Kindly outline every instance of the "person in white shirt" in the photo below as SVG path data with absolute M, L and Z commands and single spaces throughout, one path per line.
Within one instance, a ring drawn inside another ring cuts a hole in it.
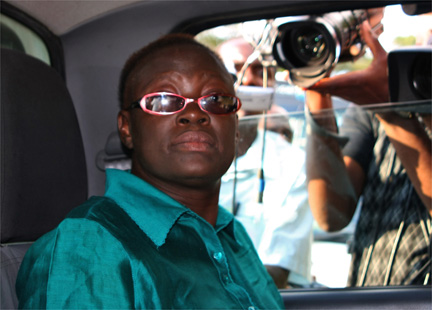
M 267 130 L 264 131 L 262 121 L 259 116 L 263 111 L 251 111 L 246 108 L 238 112 L 241 119 L 239 127 L 240 133 L 236 160 L 222 178 L 219 204 L 233 212 L 245 227 L 255 246 L 260 258 L 278 287 L 283 288 L 290 286 L 304 286 L 310 284 L 312 230 L 313 218 L 308 203 L 305 168 L 305 152 L 288 142 L 290 139 L 288 118 L 283 122 L 274 122 L 271 118 L 267 120 Z M 247 58 L 253 51 L 253 47 L 241 37 L 224 42 L 217 50 L 227 67 L 235 68 L 238 75 Z M 245 70 L 241 84 L 247 86 L 263 86 L 263 68 L 259 62 L 255 61 Z M 257 202 L 261 183 L 258 175 L 263 167 L 265 183 L 261 202 Z M 275 69 L 270 67 L 267 83 L 270 88 L 275 82 Z M 279 112 L 281 108 L 273 105 L 269 113 Z

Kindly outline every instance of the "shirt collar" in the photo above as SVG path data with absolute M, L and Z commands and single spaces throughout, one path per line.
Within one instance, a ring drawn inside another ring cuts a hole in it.
M 106 191 L 105 196 L 110 198 L 116 202 L 136 223 L 158 248 L 164 244 L 169 233 L 180 217 L 188 213 L 198 217 L 198 215 L 180 203 L 142 179 L 132 174 L 128 171 L 113 169 L 107 169 L 106 174 L 107 178 L 106 183 Z M 219 209 L 215 229 L 218 234 L 221 230 L 225 230 L 235 238 L 233 227 L 234 216 L 220 206 Z

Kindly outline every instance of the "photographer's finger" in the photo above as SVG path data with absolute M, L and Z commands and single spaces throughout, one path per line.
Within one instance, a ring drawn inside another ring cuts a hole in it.
M 379 35 L 383 33 L 383 27 L 382 20 L 384 16 L 384 10 L 385 8 L 381 7 L 383 8 L 372 8 L 367 10 L 367 13 L 369 24 L 375 36 L 379 37 Z
M 360 33 L 365 43 L 370 49 L 374 57 L 386 54 L 386 52 L 380 43 L 378 39 L 378 36 L 374 34 L 370 25 L 368 21 L 364 21 L 360 26 Z

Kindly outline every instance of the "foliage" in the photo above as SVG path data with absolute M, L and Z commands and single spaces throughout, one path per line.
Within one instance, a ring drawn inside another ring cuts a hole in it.
M 399 36 L 394 39 L 394 43 L 399 46 L 411 46 L 416 44 L 416 37 L 414 36 L 401 37 Z
M 213 50 L 215 50 L 217 46 L 226 40 L 225 38 L 221 38 L 211 34 L 205 34 L 207 35 L 202 35 L 197 38 L 198 41 L 208 47 Z

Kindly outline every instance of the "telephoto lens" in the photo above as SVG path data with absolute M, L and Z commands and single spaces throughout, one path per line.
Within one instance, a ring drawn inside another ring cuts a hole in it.
M 279 66 L 283 67 L 289 71 L 289 78 L 291 83 L 304 88 L 311 86 L 324 77 L 332 68 L 336 63 L 346 61 L 353 61 L 360 57 L 364 54 L 365 46 L 361 39 L 359 32 L 359 26 L 367 17 L 366 10 L 356 10 L 352 11 L 348 11 L 328 13 L 321 16 L 311 16 L 298 20 L 293 21 L 280 25 L 278 29 L 279 33 L 273 46 L 273 54 Z

